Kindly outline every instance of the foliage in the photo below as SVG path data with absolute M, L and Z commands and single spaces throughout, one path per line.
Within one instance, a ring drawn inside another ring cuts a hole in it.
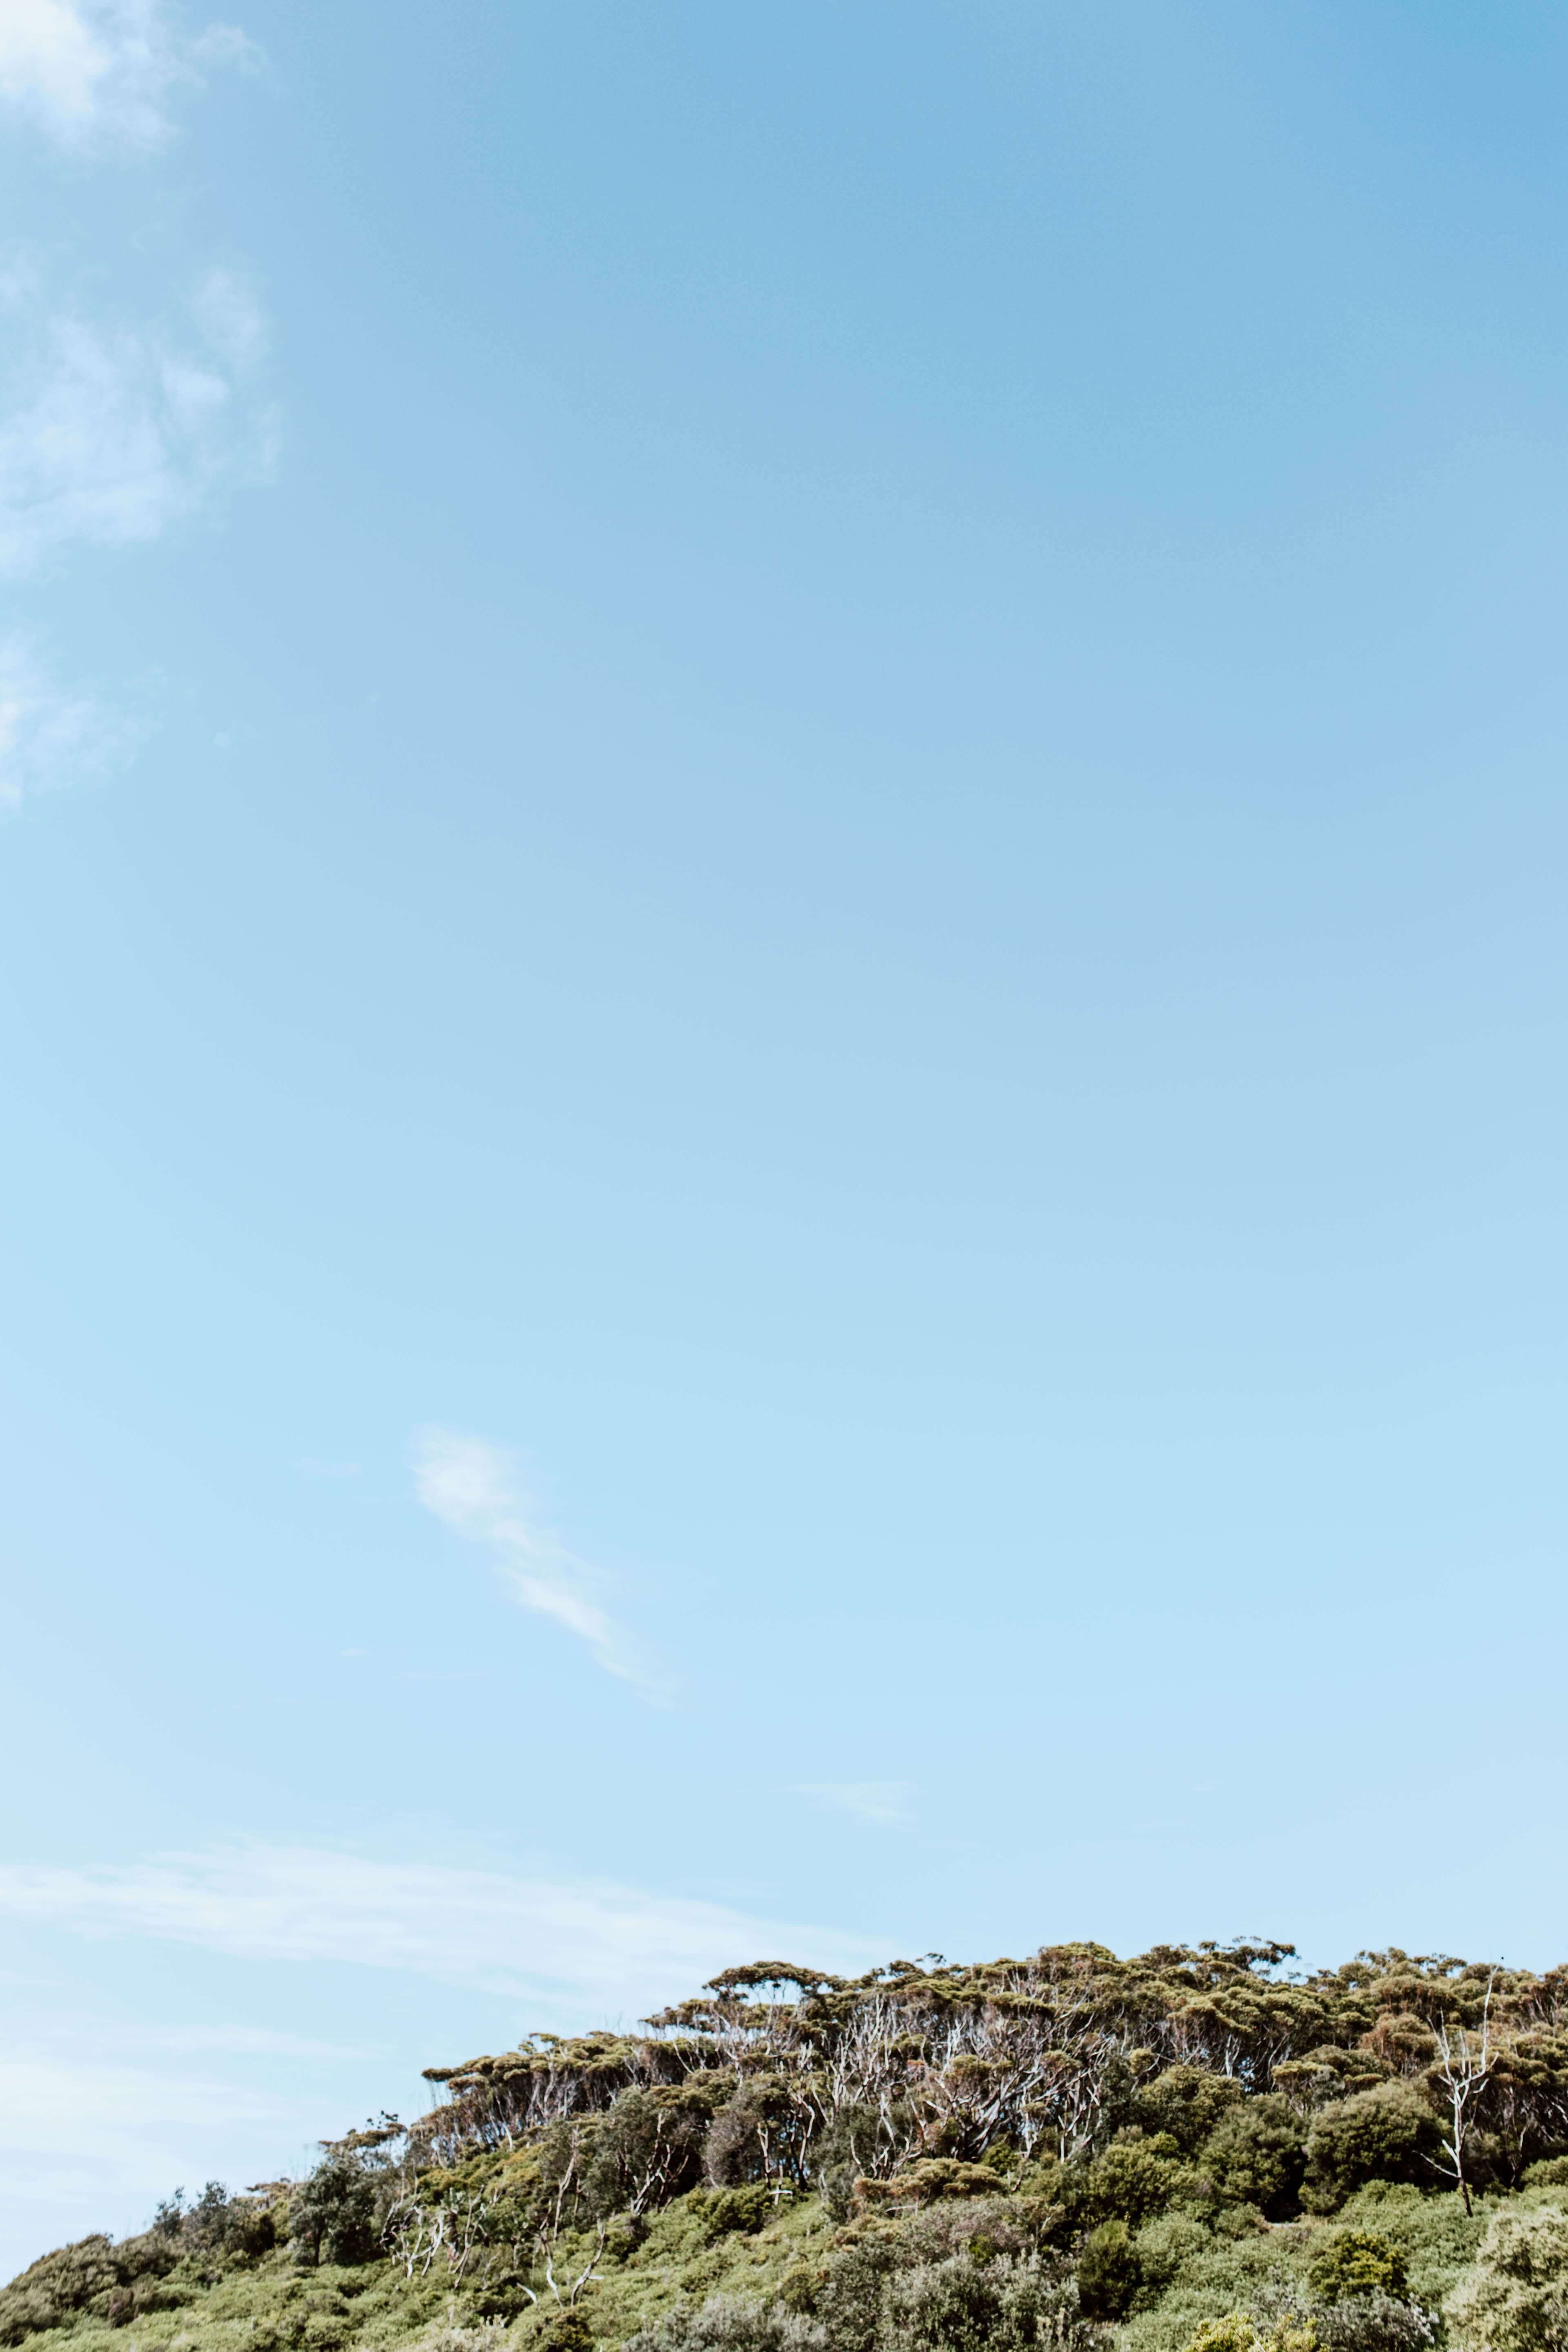
M 1085 2241 L 1077 2263 L 1077 2280 L 1082 2308 L 1089 2316 L 1107 2320 L 1121 2318 L 1130 2307 L 1141 2280 L 1141 2265 L 1127 2226 L 1121 2219 L 1110 2219 L 1092 2230 Z
M 380 2169 L 358 2151 L 332 2147 L 289 2200 L 289 2236 L 299 2259 L 316 2264 L 324 2259 L 335 2264 L 355 2264 L 372 2260 L 379 2252 L 385 2214 Z
M 1184 2155 L 1192 2156 L 1211 2137 L 1246 2097 L 1243 2082 L 1235 2075 L 1184 2063 L 1168 2067 L 1141 2087 L 1135 2099 L 1136 2119 L 1148 2132 L 1172 2138 Z
M 1553 2204 L 1532 2210 L 1504 2210 L 1492 2217 L 1473 2272 L 1447 2300 L 1447 2315 L 1455 2343 L 1478 2352 L 1564 2352 L 1568 2345 L 1568 2215 Z
M 1307 2159 L 1308 2136 L 1301 2120 L 1283 2095 L 1264 2094 L 1231 2107 L 1205 2141 L 1201 2151 L 1201 2165 L 1221 2200 L 1255 2207 L 1270 2221 L 1285 2221 L 1297 2211 Z
M 1347 2296 L 1382 2294 L 1396 2298 L 1403 2296 L 1409 2284 L 1405 2256 L 1387 2240 L 1370 2231 L 1342 2229 L 1334 2231 L 1310 2263 L 1308 2274 L 1313 2292 L 1325 2303 L 1337 2304 Z
M 1162 1946 L 1128 1960 L 1088 1943 L 971 1967 L 928 1956 L 844 1979 L 773 1960 L 731 1970 L 634 2033 L 532 2037 L 511 2051 L 433 2072 L 440 2103 L 406 2131 L 393 2117 L 328 2144 L 306 2178 L 235 2198 L 213 2182 L 191 2203 L 176 2191 L 141 2238 L 89 2238 L 46 2257 L 0 2294 L 0 2352 L 66 2330 L 74 2352 L 105 2352 L 132 2321 L 138 2351 L 357 2352 L 1436 2352 L 1445 2325 L 1458 2352 L 1567 2352 L 1568 1971 L 1542 1975 L 1389 1949 L 1320 1972 L 1292 1972 L 1286 1945 Z
M 712 2296 L 696 2309 L 679 2308 L 654 2327 L 628 2338 L 625 2352 L 825 2352 L 826 2337 L 823 2327 L 780 2305 L 763 2305 L 733 2296 Z
M 1070 2284 L 1052 2276 L 1037 2259 L 1007 2257 L 979 2263 L 969 2254 L 956 2254 L 938 2263 L 921 2265 L 894 2277 L 884 2301 L 879 2343 L 889 2352 L 1030 2352 L 1030 2347 L 1075 2346 L 1093 2336 L 1080 2321 L 1078 2299 Z
M 1276 2317 L 1271 2323 L 1264 2316 L 1251 2310 L 1230 2312 L 1204 2323 L 1189 2340 L 1185 2352 L 1313 2352 L 1316 2339 L 1310 2322 L 1302 2323 L 1292 2315 Z
M 1324 2108 L 1315 2118 L 1308 2141 L 1301 2199 L 1310 2210 L 1324 2213 L 1337 2210 L 1352 2191 L 1371 2180 L 1417 2182 L 1433 2178 L 1441 2138 L 1438 2122 L 1414 2085 L 1401 2080 L 1352 2094 Z

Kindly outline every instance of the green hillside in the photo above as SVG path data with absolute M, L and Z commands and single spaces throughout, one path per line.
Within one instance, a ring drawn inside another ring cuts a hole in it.
M 1092 1945 L 963 1968 L 931 1955 L 847 1981 L 771 1962 L 731 1970 L 634 2036 L 533 2037 L 514 2050 L 433 2072 L 439 2104 L 410 2127 L 392 2117 L 331 2143 L 306 2179 L 169 2200 L 142 2236 L 89 2239 L 43 2258 L 0 2294 L 0 2344 L 118 2352 L 321 2352 L 418 2344 L 422 2352 L 574 2352 L 632 2342 L 638 2352 L 1568 2352 L 1568 1968 L 1543 1975 L 1386 1950 L 1317 1974 L 1292 1972 L 1288 1946 L 1161 1947 L 1128 1961 Z

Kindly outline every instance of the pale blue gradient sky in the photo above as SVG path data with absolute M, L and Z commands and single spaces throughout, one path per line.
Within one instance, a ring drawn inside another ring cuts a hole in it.
M 1324 1960 L 1372 1942 L 1562 1958 L 1564 1319 L 1568 18 L 1546 5 L 1215 5 L 525 0 L 245 2 L 227 35 L 152 0 L 54 0 L 49 57 L 0 27 L 4 131 L 0 887 L 5 1740 L 0 2263 L 93 2226 L 134 2227 L 175 2181 L 268 2177 L 369 2108 L 415 2104 L 420 2069 L 546 2024 L 629 2015 L 780 1937 L 814 1960 L 1267 1931 Z

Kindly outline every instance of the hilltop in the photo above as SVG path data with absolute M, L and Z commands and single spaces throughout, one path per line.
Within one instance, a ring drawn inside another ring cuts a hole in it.
M 169 2199 L 140 2237 L 92 2237 L 45 2257 L 0 2293 L 0 2345 L 54 2351 L 233 2352 L 576 2352 L 625 2344 L 644 2352 L 1568 2352 L 1568 1969 L 1535 1973 L 1386 1949 L 1321 1972 L 1295 1972 L 1288 1945 L 1163 1946 L 1129 1960 L 1089 1944 L 968 1967 L 929 1955 L 848 1980 L 773 1961 L 731 1969 L 634 2034 L 534 2035 L 512 2050 L 429 2071 L 438 2102 L 412 2126 L 388 2116 L 329 2143 L 304 2179 Z

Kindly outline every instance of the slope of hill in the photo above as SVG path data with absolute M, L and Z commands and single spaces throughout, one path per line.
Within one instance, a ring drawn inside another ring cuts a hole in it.
M 1568 1969 L 1540 1975 L 1388 1950 L 1316 1974 L 1291 1973 L 1288 1946 L 1163 1947 L 1126 1961 L 1094 1945 L 964 1968 L 931 1955 L 847 1981 L 771 1961 L 731 1970 L 634 2036 L 533 2037 L 514 2050 L 433 2072 L 441 2102 L 411 2127 L 390 2116 L 331 2144 L 304 2179 L 168 2201 L 142 2237 L 89 2239 L 43 2258 L 0 2294 L 0 2345 L 60 2352 L 578 2352 L 626 2342 L 641 2352 L 1568 2352 Z

